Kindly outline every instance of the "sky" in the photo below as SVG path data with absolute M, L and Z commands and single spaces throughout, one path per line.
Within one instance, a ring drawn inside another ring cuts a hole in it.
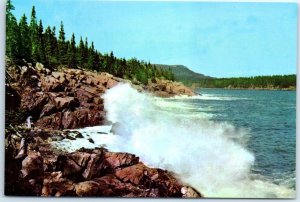
M 44 27 L 49 26 L 56 26 L 58 32 L 60 22 L 63 21 L 67 39 L 74 33 L 77 41 L 82 37 L 87 37 L 89 42 L 93 41 L 96 49 L 103 53 L 113 51 L 115 56 L 128 59 L 134 57 L 141 60 L 149 61 L 153 64 L 167 64 L 171 65 L 180 64 L 184 65 L 196 72 L 215 77 L 232 77 L 266 75 L 296 74 L 297 68 L 297 21 L 298 9 L 296 3 L 268 3 L 254 2 L 250 3 L 208 2 L 131 2 L 109 1 L 77 0 L 25 0 L 12 0 L 15 7 L 14 13 L 18 20 L 24 13 L 30 18 L 32 6 L 35 5 L 38 19 L 42 19 Z

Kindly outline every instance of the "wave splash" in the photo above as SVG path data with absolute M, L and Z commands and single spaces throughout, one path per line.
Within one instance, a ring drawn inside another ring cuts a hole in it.
M 253 154 L 246 149 L 240 142 L 234 140 L 239 137 L 244 138 L 246 131 L 236 129 L 231 125 L 224 123 L 222 124 L 214 123 L 204 116 L 195 117 L 191 118 L 187 116 L 180 116 L 180 113 L 172 112 L 159 110 L 159 102 L 150 96 L 140 93 L 128 84 L 120 84 L 115 87 L 107 91 L 104 96 L 104 104 L 108 120 L 117 123 L 118 127 L 115 130 L 118 136 L 118 148 L 113 150 L 133 153 L 139 156 L 145 164 L 166 169 L 175 173 L 179 179 L 197 189 L 207 197 L 230 197 L 265 198 L 269 197 L 273 198 L 280 197 L 289 198 L 295 195 L 294 190 L 289 189 L 275 184 L 257 179 L 252 179 L 250 171 L 255 159 Z

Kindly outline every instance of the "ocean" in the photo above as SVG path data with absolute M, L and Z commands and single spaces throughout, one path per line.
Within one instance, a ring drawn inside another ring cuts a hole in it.
M 140 93 L 128 84 L 121 84 L 107 91 L 103 97 L 108 120 L 118 124 L 114 127 L 115 135 L 110 132 L 111 126 L 102 126 L 86 128 L 78 130 L 86 137 L 92 137 L 95 143 L 91 143 L 86 140 L 75 141 L 63 140 L 55 145 L 70 151 L 83 147 L 90 148 L 97 146 L 103 146 L 112 151 L 133 153 L 137 155 L 146 165 L 166 169 L 172 172 L 183 182 L 194 187 L 206 197 L 215 198 L 294 198 L 296 194 L 295 190 L 296 112 L 296 91 L 290 91 L 204 89 L 196 90 L 200 95 L 192 97 L 181 96 L 173 98 L 155 98 L 149 95 Z
M 244 145 L 249 151 L 253 152 L 255 159 L 254 165 L 251 170 L 253 174 L 260 174 L 277 184 L 283 184 L 291 188 L 295 189 L 296 145 L 296 91 L 262 90 L 235 90 L 199 89 L 198 92 L 203 94 L 203 99 L 186 101 L 200 110 L 199 112 L 207 113 L 212 115 L 211 120 L 218 122 L 227 122 L 238 128 L 243 128 L 248 130 L 249 137 L 248 141 Z

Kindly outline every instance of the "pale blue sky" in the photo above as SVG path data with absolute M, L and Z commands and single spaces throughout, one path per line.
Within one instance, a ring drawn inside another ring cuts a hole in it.
M 12 0 L 16 8 L 14 12 L 18 20 L 23 13 L 30 19 L 31 8 L 35 4 L 38 19 L 42 19 L 44 27 L 48 25 L 59 27 L 60 21 L 64 22 L 65 29 L 68 39 L 74 31 L 77 41 L 80 36 L 88 37 L 89 41 L 94 41 L 95 47 L 103 53 L 113 51 L 116 56 L 128 58 L 134 57 L 154 63 L 167 64 L 182 64 L 197 72 L 216 77 L 248 76 L 282 74 L 296 74 L 297 56 L 297 3 L 248 3 L 176 2 L 111 2 L 75 0 L 56 1 L 52 0 Z

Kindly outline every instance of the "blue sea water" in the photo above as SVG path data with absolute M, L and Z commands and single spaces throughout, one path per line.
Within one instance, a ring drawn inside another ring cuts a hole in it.
M 197 111 L 212 115 L 210 119 L 217 122 L 227 122 L 238 128 L 242 128 L 248 130 L 248 139 L 245 145 L 248 150 L 254 153 L 255 161 L 252 171 L 253 175 L 258 174 L 267 178 L 277 184 L 282 184 L 291 188 L 295 189 L 296 146 L 296 91 L 257 90 L 202 89 L 196 91 L 202 95 L 203 99 L 188 99 L 183 101 L 193 105 Z

